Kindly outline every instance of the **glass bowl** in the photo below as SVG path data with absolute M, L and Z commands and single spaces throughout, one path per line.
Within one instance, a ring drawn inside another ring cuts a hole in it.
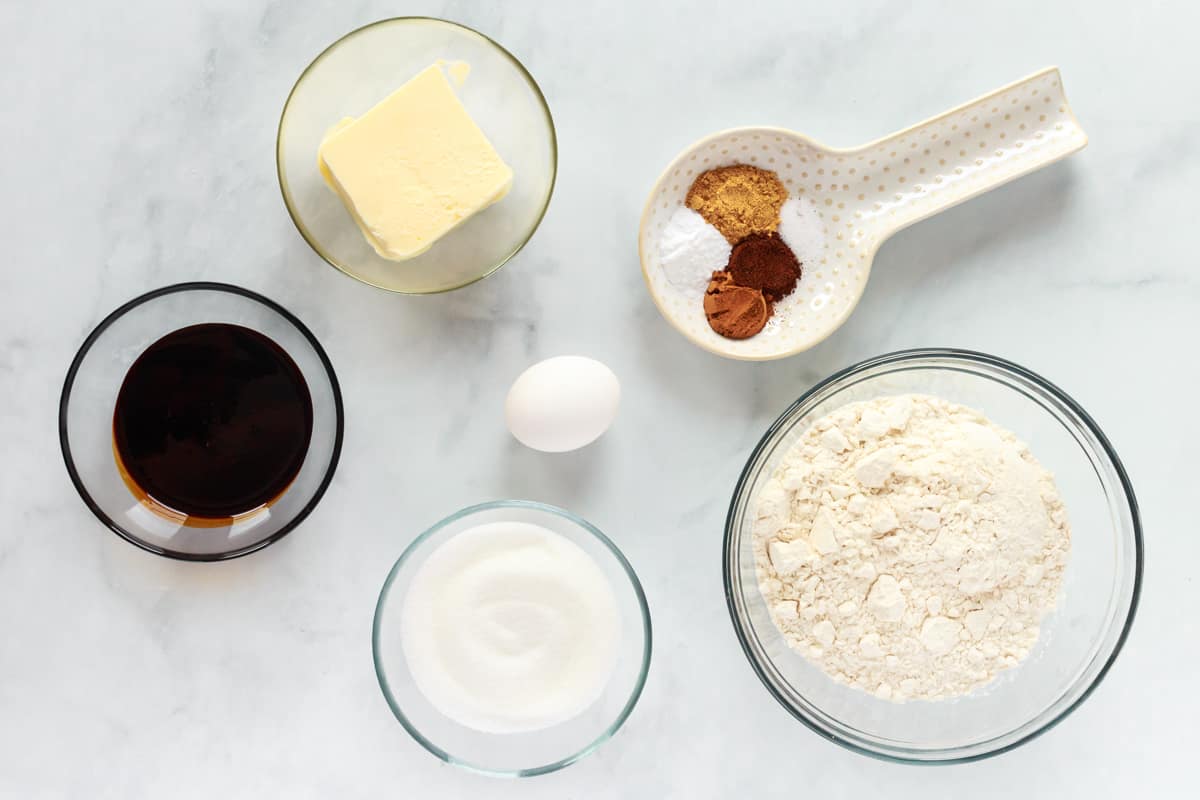
M 380 687 L 395 717 L 416 741 L 444 762 L 482 773 L 510 777 L 531 776 L 556 771 L 584 757 L 612 737 L 629 716 L 643 689 L 651 657 L 651 625 L 646 599 L 636 573 L 612 541 L 588 522 L 560 508 L 529 501 L 503 500 L 468 507 L 444 519 L 417 537 L 403 552 L 387 576 L 376 607 L 373 629 L 374 663 Z M 404 600 L 413 577 L 427 557 L 447 540 L 477 525 L 503 521 L 534 523 L 564 536 L 591 556 L 612 585 L 620 617 L 617 663 L 601 696 L 580 715 L 547 728 L 523 733 L 484 733 L 455 722 L 432 705 L 416 686 L 401 646 L 401 619 Z
M 343 403 L 334 369 L 318 341 L 303 323 L 282 306 L 253 292 L 228 284 L 197 282 L 166 286 L 131 300 L 107 316 L 84 341 L 68 370 L 60 401 L 59 436 L 67 471 L 85 504 L 110 529 L 129 542 L 158 555 L 190 561 L 214 561 L 239 557 L 263 548 L 287 534 L 304 520 L 321 499 L 336 470 L 343 437 Z M 313 407 L 313 427 L 310 443 L 299 473 L 285 492 L 268 506 L 230 524 L 193 526 L 157 514 L 135 497 L 123 479 L 114 456 L 113 415 L 117 394 L 129 368 L 149 345 L 171 332 L 197 323 L 234 323 L 261 332 L 282 347 L 299 367 L 310 391 Z
M 1143 560 L 1142 536 L 1136 501 L 1127 475 L 1106 437 L 1082 408 L 1058 388 L 1024 368 L 989 355 L 957 350 L 913 350 L 881 356 L 837 373 L 806 392 L 768 430 L 750 458 L 738 482 L 727 518 L 723 562 L 726 597 L 734 627 L 751 665 L 769 691 L 793 715 L 816 732 L 852 750 L 889 760 L 911 763 L 949 763 L 969 761 L 1005 752 L 1035 737 L 1063 719 L 1087 697 L 1109 669 L 1126 639 L 1139 598 Z M 758 587 L 752 546 L 753 498 L 810 423 L 846 403 L 905 393 L 930 394 L 977 409 L 1027 443 L 1040 463 L 1054 473 L 1072 526 L 1072 549 L 1056 609 L 1043 620 L 1039 640 L 1027 659 L 978 691 L 955 700 L 893 703 L 838 683 L 787 646 L 770 617 Z
M 428 294 L 456 289 L 486 277 L 512 258 L 531 238 L 549 205 L 557 171 L 557 144 L 553 121 L 544 96 L 530 74 L 514 56 L 483 34 L 451 22 L 431 18 L 407 17 L 379 21 L 353 31 L 324 49 L 301 74 L 285 103 L 279 125 L 276 146 L 278 176 L 285 204 L 298 230 L 316 253 L 332 266 L 355 279 L 386 290 L 409 294 Z M 514 173 L 511 191 L 501 200 L 465 221 L 416 258 L 399 262 L 382 259 L 366 241 L 340 199 L 324 184 L 317 165 L 318 146 L 332 126 L 346 116 L 359 116 L 426 67 L 438 60 L 467 62 L 472 70 L 457 95 Z

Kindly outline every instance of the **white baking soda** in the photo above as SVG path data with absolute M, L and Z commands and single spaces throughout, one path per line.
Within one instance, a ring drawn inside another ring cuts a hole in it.
M 562 535 L 529 522 L 491 522 L 465 530 L 437 547 L 419 568 L 403 602 L 401 644 L 414 681 L 426 698 L 446 716 L 473 729 L 491 733 L 518 733 L 548 728 L 580 714 L 601 696 L 616 663 L 620 619 L 612 586 L 591 555 Z

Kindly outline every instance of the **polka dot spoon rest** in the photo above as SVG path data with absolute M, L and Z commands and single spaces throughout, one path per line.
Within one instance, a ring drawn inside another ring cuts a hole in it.
M 846 321 L 864 291 L 876 251 L 882 242 L 904 227 L 1083 149 L 1088 140 L 1067 104 L 1058 69 L 1049 68 L 919 124 L 866 145 L 847 149 L 830 148 L 794 131 L 764 126 L 730 129 L 698 141 L 677 157 L 654 185 L 642 217 L 639 234 L 641 265 L 650 294 L 666 319 L 695 344 L 718 355 L 745 360 L 768 360 L 790 356 L 815 346 Z M 701 297 L 682 292 L 668 282 L 659 262 L 658 239 L 672 214 L 682 205 L 694 177 L 710 168 L 743 162 L 777 172 L 792 197 L 801 197 L 821 229 L 819 252 L 796 253 L 804 263 L 802 278 L 793 294 L 780 303 L 765 330 L 747 340 L 721 338 L 706 323 Z

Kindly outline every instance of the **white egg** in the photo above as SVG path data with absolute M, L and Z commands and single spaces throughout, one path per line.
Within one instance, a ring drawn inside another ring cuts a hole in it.
M 581 356 L 561 356 L 545 360 L 531 366 L 518 377 L 509 390 L 505 407 L 507 425 L 514 437 L 528 447 L 545 452 L 565 452 L 585 446 L 598 438 L 608 429 L 615 417 L 620 399 L 620 384 L 614 373 L 601 362 Z

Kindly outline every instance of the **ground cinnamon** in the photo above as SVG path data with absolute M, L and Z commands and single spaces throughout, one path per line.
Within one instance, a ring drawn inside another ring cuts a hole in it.
M 685 201 L 687 206 L 696 211 L 733 245 L 752 233 L 764 233 L 776 231 L 780 222 L 780 210 L 789 193 L 776 173 L 746 164 L 736 164 L 706 171 L 697 177 L 690 188 Z

